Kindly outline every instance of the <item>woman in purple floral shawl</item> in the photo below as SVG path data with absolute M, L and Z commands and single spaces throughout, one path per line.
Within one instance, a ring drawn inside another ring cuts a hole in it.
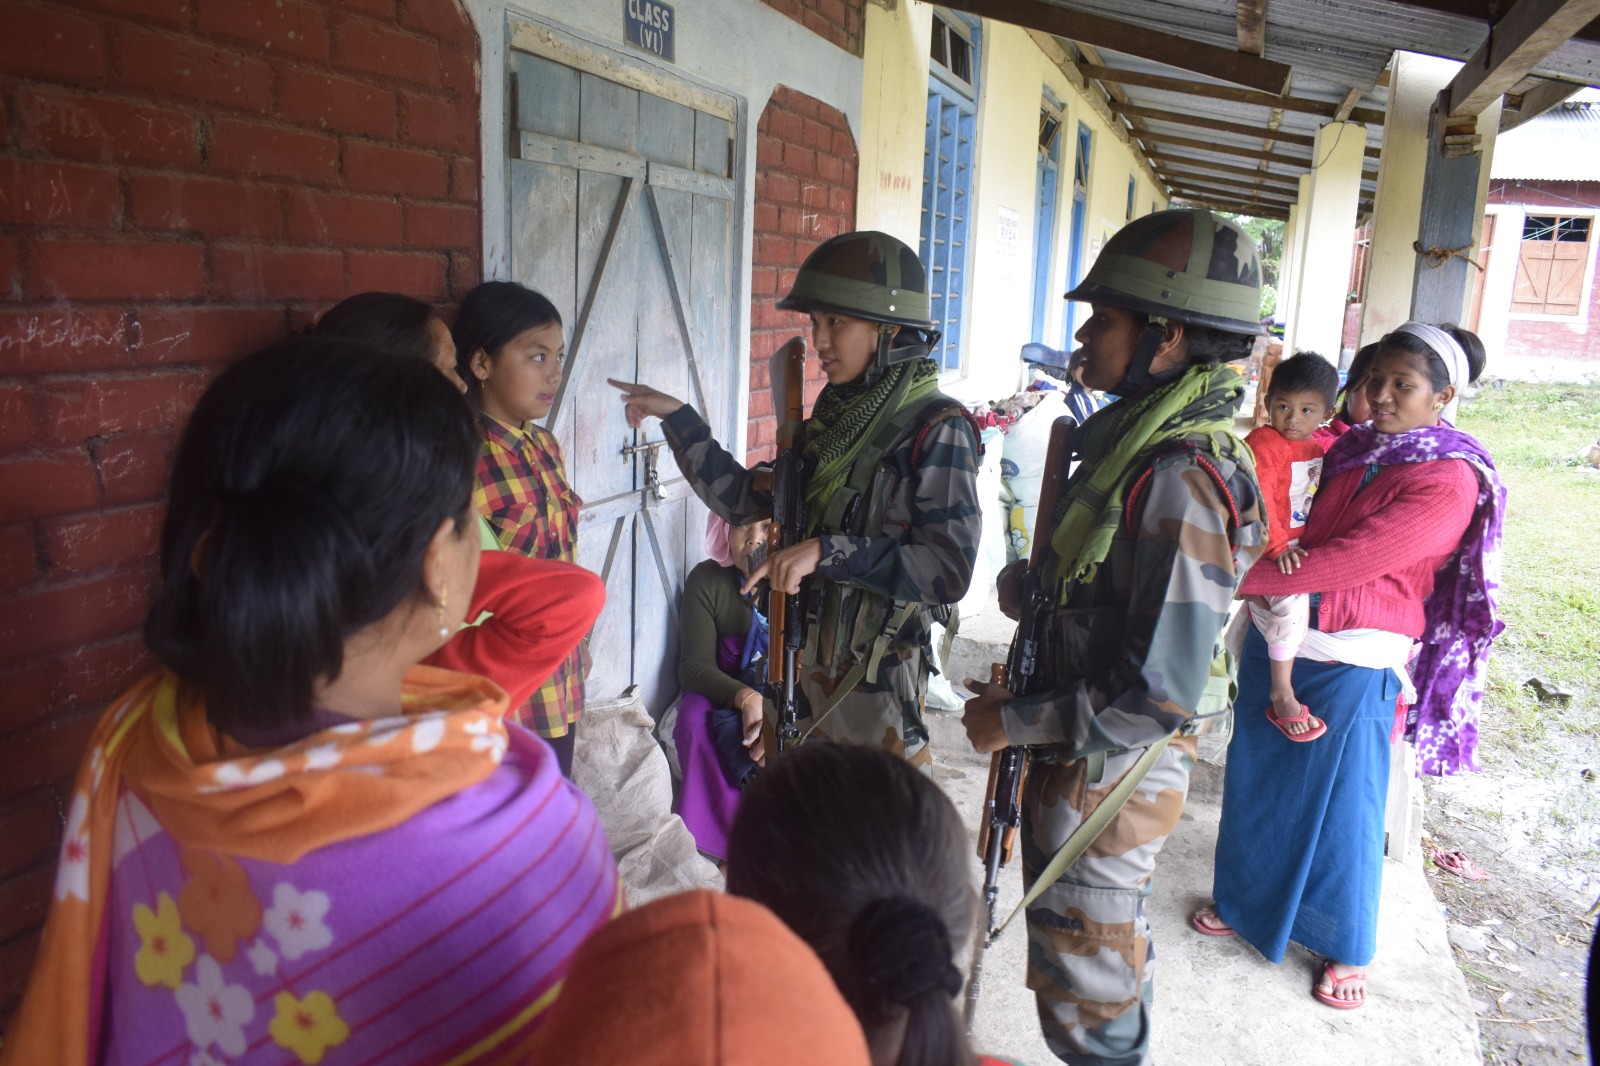
M 1489 646 L 1501 628 L 1496 611 L 1505 492 L 1483 445 L 1442 418 L 1462 386 L 1476 379 L 1484 364 L 1482 343 L 1467 331 L 1408 322 L 1382 340 L 1365 388 L 1373 421 L 1351 428 L 1330 448 L 1301 546 L 1309 552 L 1293 574 L 1255 567 L 1242 585 L 1243 595 L 1311 594 L 1311 629 L 1296 661 L 1293 678 L 1296 693 L 1328 727 L 1314 742 L 1290 743 L 1261 710 L 1269 704 L 1270 675 L 1264 641 L 1252 629 L 1242 655 L 1215 864 L 1215 905 L 1195 913 L 1191 924 L 1207 936 L 1242 936 L 1275 963 L 1291 940 L 1328 959 L 1313 994 L 1329 1006 L 1349 1010 L 1366 1002 L 1366 966 L 1375 956 L 1391 734 L 1398 694 L 1410 703 L 1407 734 L 1417 745 L 1420 772 L 1437 775 L 1476 769 L 1477 719 Z

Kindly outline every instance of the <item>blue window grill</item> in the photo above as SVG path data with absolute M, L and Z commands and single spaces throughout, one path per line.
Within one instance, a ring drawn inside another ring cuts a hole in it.
M 931 316 L 942 337 L 931 355 L 943 370 L 959 369 L 961 362 L 961 336 L 964 319 L 964 298 L 970 243 L 977 72 L 977 24 L 936 14 L 926 121 L 920 245 L 919 254 L 929 272 Z

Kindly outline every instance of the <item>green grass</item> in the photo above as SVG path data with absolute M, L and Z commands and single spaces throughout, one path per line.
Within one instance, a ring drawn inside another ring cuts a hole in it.
M 1484 730 L 1487 746 L 1536 757 L 1554 728 L 1568 734 L 1600 736 L 1600 472 L 1585 468 L 1577 456 L 1600 435 L 1600 385 L 1542 384 L 1507 382 L 1488 387 L 1461 409 L 1460 427 L 1478 437 L 1492 454 L 1509 494 L 1500 608 L 1507 627 L 1491 654 Z M 1532 675 L 1575 694 L 1567 707 L 1541 702 L 1521 684 Z

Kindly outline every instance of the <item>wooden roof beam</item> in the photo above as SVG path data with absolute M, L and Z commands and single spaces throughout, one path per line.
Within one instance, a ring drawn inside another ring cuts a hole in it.
M 1334 120 L 1341 122 L 1350 120 L 1363 93 L 1359 87 L 1352 87 L 1346 94 L 1337 108 L 1333 116 Z M 1378 123 L 1382 122 L 1381 116 Z
M 1242 192 L 1239 188 L 1189 180 L 1174 180 L 1174 189 L 1186 189 L 1197 194 L 1231 197 L 1237 201 L 1273 205 L 1286 210 L 1296 202 L 1297 198 L 1280 194 L 1272 195 L 1246 190 Z
M 1519 126 L 1560 104 L 1583 87 L 1578 84 L 1548 79 L 1524 93 L 1506 96 L 1498 130 L 1502 133 Z
M 1264 56 L 1267 0 L 1237 0 L 1236 13 L 1236 27 L 1238 48 L 1240 52 L 1258 56 Z
M 1343 105 L 1289 96 L 1280 96 L 1222 85 L 1089 64 L 1079 64 L 1084 76 L 1106 83 L 1116 83 L 1259 106 L 1300 112 L 1335 119 Z M 1382 113 L 1368 109 L 1357 109 L 1351 100 L 1351 109 L 1344 111 L 1345 117 L 1364 123 L 1383 123 Z M 1357 101 L 1362 93 L 1352 90 Z
M 1312 136 L 1279 132 L 1270 133 L 1264 128 L 1186 113 L 1169 111 L 1132 104 L 1124 105 L 1113 104 L 1111 109 L 1114 113 L 1132 118 L 1140 118 L 1226 132 L 1255 139 L 1271 136 L 1280 143 L 1313 148 L 1316 140 Z
M 1205 159 L 1152 153 L 1151 160 L 1159 168 L 1182 168 L 1253 179 L 1258 182 L 1298 188 L 1298 176 L 1216 163 Z
M 1129 135 L 1136 141 L 1143 141 L 1146 146 L 1153 144 L 1172 144 L 1179 147 L 1189 147 L 1207 152 L 1220 152 L 1225 155 L 1236 155 L 1241 158 L 1257 158 L 1265 163 L 1282 163 L 1286 166 L 1310 166 L 1310 155 L 1283 155 L 1276 152 L 1264 152 L 1224 141 L 1197 141 L 1193 138 L 1181 138 L 1170 133 L 1152 133 L 1146 130 L 1135 130 Z M 1362 160 L 1362 171 L 1378 171 L 1378 161 Z
M 1163 175 L 1175 184 L 1184 185 L 1198 184 L 1213 188 L 1221 188 L 1243 190 L 1234 194 L 1263 202 L 1284 198 L 1286 203 L 1292 195 L 1289 191 L 1274 187 L 1266 187 L 1261 183 L 1242 179 L 1185 173 L 1173 170 L 1162 170 Z
M 1243 203 L 1215 196 L 1175 193 L 1175 198 L 1222 211 L 1259 217 L 1287 220 L 1288 210 L 1274 205 Z
M 1440 94 L 1441 109 L 1450 117 L 1475 117 L 1517 84 L 1545 58 L 1600 15 L 1600 0 L 1518 0 L 1491 28 L 1485 40 Z
M 1282 94 L 1288 87 L 1291 70 L 1289 65 L 1172 34 L 1037 0 L 943 0 L 946 7 L 1136 56 L 1267 93 Z

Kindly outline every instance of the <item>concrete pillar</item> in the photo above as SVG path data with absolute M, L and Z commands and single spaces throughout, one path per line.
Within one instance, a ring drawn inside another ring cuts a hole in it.
M 1280 302 L 1281 314 L 1285 321 L 1284 348 L 1285 355 L 1293 353 L 1298 316 L 1297 311 L 1304 272 L 1304 261 L 1306 242 L 1306 226 L 1309 215 L 1308 207 L 1312 176 L 1307 172 L 1298 179 L 1297 201 L 1292 208 L 1292 221 L 1294 226 L 1292 251 L 1286 250 L 1286 258 L 1290 265 L 1290 276 L 1287 291 Z
M 1287 321 L 1287 310 L 1291 305 L 1292 282 L 1295 274 L 1294 265 L 1294 257 L 1298 249 L 1297 232 L 1299 213 L 1299 204 L 1291 204 L 1284 226 L 1282 246 L 1280 250 L 1279 272 L 1277 282 L 1277 298 L 1275 316 L 1281 321 Z
M 1418 239 L 1429 154 L 1429 114 L 1437 96 L 1461 66 L 1457 61 L 1398 51 L 1393 62 L 1382 155 L 1377 184 L 1372 243 L 1369 255 L 1367 294 L 1360 333 L 1360 344 L 1373 343 L 1412 316 L 1413 291 L 1419 263 L 1412 243 Z M 1476 129 L 1483 138 L 1472 233 L 1475 256 L 1488 183 L 1488 160 L 1491 156 L 1501 106 L 1497 102 L 1481 117 Z M 1457 310 L 1442 321 L 1457 320 L 1464 311 Z M 1472 268 L 1458 262 L 1458 270 L 1472 272 Z M 1470 278 L 1462 290 L 1464 304 Z
M 1341 345 L 1366 138 L 1363 124 L 1333 122 L 1318 130 L 1313 150 L 1314 168 L 1300 179 L 1301 195 L 1299 204 L 1303 230 L 1295 302 L 1291 310 L 1292 346 L 1286 344 L 1285 355 L 1301 350 L 1315 351 L 1337 363 Z

